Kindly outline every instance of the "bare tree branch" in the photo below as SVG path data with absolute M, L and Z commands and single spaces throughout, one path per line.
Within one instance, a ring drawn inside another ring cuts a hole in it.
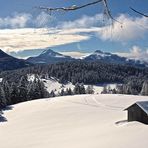
M 90 3 L 80 6 L 72 5 L 74 6 L 68 7 L 58 7 L 56 8 L 44 7 L 41 6 L 38 8 L 46 11 L 51 11 L 49 12 L 54 11 L 62 11 L 60 10 L 64 11 L 68 11 L 77 10 L 88 6 L 96 4 L 103 1 L 104 0 L 97 0 L 97 1 Z
M 105 11 L 104 12 L 106 16 L 107 14 L 107 17 L 114 21 L 119 22 L 117 23 L 123 24 L 121 23 L 114 18 L 111 13 L 108 6 L 107 0 L 98 0 L 96 1 L 82 5 L 83 6 L 78 6 L 74 5 L 69 7 L 59 7 L 55 8 L 45 7 L 39 6 L 41 7 L 36 7 L 38 8 L 45 11 L 49 12 L 50 14 L 54 11 L 64 11 L 68 12 L 69 11 L 73 11 L 83 8 L 93 5 L 97 4 L 98 3 L 103 2 L 104 7 Z
M 138 11 L 131 7 L 130 8 L 131 10 L 145 17 L 148 17 L 148 15 L 145 14 Z

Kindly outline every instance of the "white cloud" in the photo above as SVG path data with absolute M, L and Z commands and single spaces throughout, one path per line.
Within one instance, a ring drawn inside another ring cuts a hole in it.
M 92 27 L 99 26 L 99 25 L 103 20 L 103 15 L 101 14 L 97 14 L 94 16 L 87 16 L 85 15 L 78 19 L 74 21 L 69 21 L 60 23 L 59 27 L 65 28 L 69 28 L 67 29 L 72 28 L 70 29 L 75 28 L 87 28 Z
M 69 28 L 71 32 L 72 31 L 87 33 L 93 33 L 99 38 L 103 40 L 107 40 L 117 42 L 125 42 L 144 38 L 147 33 L 148 35 L 148 19 L 145 17 L 136 17 L 134 18 L 124 14 L 122 14 L 118 17 L 115 19 L 122 23 L 114 22 L 113 25 L 109 24 L 109 22 L 105 22 L 107 23 L 105 26 L 101 27 L 101 23 L 103 19 L 103 17 L 101 14 L 97 14 L 97 15 L 91 17 L 89 16 L 84 16 L 81 18 L 74 21 L 68 21 L 60 24 L 62 28 Z
M 133 46 L 131 50 L 130 49 L 131 57 L 131 58 L 142 59 L 148 61 L 148 48 L 144 50 L 137 46 Z
M 88 36 L 76 34 L 73 33 L 69 34 L 64 33 L 64 30 L 52 29 L 54 28 L 46 29 L 42 28 L 38 29 L 30 28 L 23 28 L 21 29 L 6 29 L 0 30 L 0 48 L 6 50 L 4 51 L 10 52 L 15 51 L 15 52 L 23 50 L 35 49 L 51 47 L 59 45 L 69 44 L 70 43 L 79 42 L 84 40 L 88 40 L 89 38 Z
M 148 48 L 144 49 L 141 48 L 137 46 L 133 46 L 130 50 L 130 52 L 124 53 L 115 53 L 121 56 L 126 57 L 133 59 L 141 60 L 146 61 L 148 62 Z
M 51 23 L 54 19 L 54 17 L 44 12 L 41 12 L 36 18 L 34 21 L 34 23 L 37 27 L 41 27 L 45 26 L 50 22 Z
M 61 54 L 73 57 L 74 58 L 79 58 L 77 59 L 84 57 L 88 55 L 90 55 L 90 53 L 80 52 L 74 51 L 70 51 L 72 52 L 60 52 Z
M 134 18 L 130 17 L 123 14 L 116 18 L 119 22 L 122 22 L 122 27 L 120 23 L 116 22 L 115 21 L 113 26 L 110 26 L 102 27 L 98 33 L 98 36 L 103 40 L 107 40 L 121 42 L 129 41 L 137 39 L 139 39 L 143 38 L 146 33 L 148 33 L 148 27 L 147 29 L 148 23 L 148 19 L 144 17 L 138 18 L 140 17 Z
M 27 13 L 16 13 L 11 16 L 8 16 L 4 18 L 0 18 L 0 28 L 3 29 L 9 29 L 7 28 L 12 29 L 23 28 L 27 27 L 31 25 L 35 27 L 44 27 L 48 25 L 50 23 L 55 19 L 54 17 L 44 12 L 39 13 L 36 17 L 33 17 L 31 14 Z
M 25 27 L 30 20 L 31 20 L 32 16 L 29 14 L 23 13 L 19 14 L 18 13 L 14 14 L 14 15 L 10 17 L 10 16 L 4 18 L 0 18 L 0 28 L 21 28 Z
M 4 49 L 8 51 L 17 51 L 30 49 L 34 49 L 50 47 L 82 41 L 90 39 L 92 35 L 96 36 L 103 40 L 118 42 L 128 42 L 130 41 L 144 38 L 148 31 L 148 19 L 143 17 L 137 17 L 133 18 L 123 14 L 116 18 L 118 21 L 123 22 L 122 29 L 120 23 L 114 22 L 114 26 L 107 25 L 101 28 L 103 17 L 100 13 L 94 16 L 84 16 L 74 21 L 60 22 L 59 25 L 52 28 L 44 29 L 48 23 L 54 19 L 54 18 L 42 11 L 37 17 L 33 18 L 33 16 L 29 14 L 21 13 L 23 14 L 16 14 L 11 17 L 0 18 L 0 28 L 10 28 L 8 29 L 0 29 L 0 48 Z M 37 27 L 41 27 L 41 29 L 34 28 L 27 28 L 28 24 L 32 24 Z

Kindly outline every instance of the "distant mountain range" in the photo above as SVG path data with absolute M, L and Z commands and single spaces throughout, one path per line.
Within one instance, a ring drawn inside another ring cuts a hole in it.
M 93 62 L 111 63 L 116 64 L 128 65 L 132 66 L 141 67 L 148 67 L 148 63 L 138 60 L 129 59 L 124 57 L 121 57 L 115 54 L 110 53 L 97 50 L 93 53 L 80 59 L 76 59 L 71 57 L 72 56 L 67 56 L 54 51 L 50 49 L 43 51 L 40 55 L 35 57 L 31 57 L 25 60 L 15 58 L 5 53 L 4 51 L 0 50 L 0 71 L 7 70 L 12 70 L 26 67 L 31 66 L 35 64 L 52 64 L 62 62 L 80 61 Z
M 115 54 L 110 53 L 97 50 L 93 53 L 87 56 L 82 58 L 83 59 L 75 59 L 69 56 L 64 56 L 66 55 L 61 54 L 50 49 L 43 51 L 39 56 L 33 57 L 28 58 L 27 61 L 32 63 L 35 64 L 48 64 L 53 63 L 64 62 L 80 60 L 91 62 L 100 62 L 109 63 L 118 64 L 134 66 L 141 67 L 148 67 L 148 63 L 138 60 L 129 59 L 124 57 L 119 56 Z
M 21 68 L 26 67 L 33 65 L 33 64 L 30 63 L 24 60 L 15 58 L 7 54 L 3 51 L 0 49 L 0 71 L 7 70 L 12 70 Z

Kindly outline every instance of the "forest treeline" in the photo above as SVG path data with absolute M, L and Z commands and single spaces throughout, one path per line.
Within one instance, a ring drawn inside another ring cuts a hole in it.
M 109 64 L 97 62 L 86 62 L 78 61 L 76 62 L 67 62 L 54 64 L 46 65 L 37 65 L 32 67 L 20 69 L 18 70 L 4 72 L 0 73 L 0 78 L 4 78 L 5 80 L 15 82 L 13 81 L 18 82 L 22 76 L 24 76 L 28 74 L 37 74 L 41 76 L 43 78 L 50 77 L 54 77 L 58 79 L 60 83 L 65 83 L 68 81 L 74 83 L 72 84 L 81 83 L 88 84 L 109 83 L 126 83 L 131 80 L 137 81 L 137 83 L 142 83 L 145 81 L 144 80 L 148 79 L 148 68 L 138 68 L 130 66 L 121 65 L 113 64 Z
M 113 93 L 134 94 L 141 94 L 145 95 L 144 91 L 145 92 L 148 86 L 147 84 L 148 76 L 148 69 L 146 68 L 143 69 L 134 67 L 114 64 L 109 64 L 93 62 L 86 62 L 79 61 L 75 62 L 68 62 L 46 65 L 38 65 L 31 67 L 20 69 L 18 70 L 1 72 L 0 77 L 2 80 L 0 83 L 0 106 L 2 107 L 20 102 L 36 99 L 43 98 L 52 97 L 56 96 L 53 91 L 48 93 L 41 78 L 47 79 L 46 78 L 55 77 L 59 82 L 64 84 L 68 82 L 72 82 L 75 86 L 74 90 L 69 89 L 65 91 L 63 90 L 58 94 L 59 96 L 90 93 L 94 93 L 92 88 L 86 91 L 82 84 L 92 85 L 102 83 L 118 83 L 123 84 L 118 87 L 118 89 L 111 92 Z M 36 75 L 33 81 L 28 81 L 28 75 L 32 74 Z M 104 89 L 104 93 L 107 93 Z

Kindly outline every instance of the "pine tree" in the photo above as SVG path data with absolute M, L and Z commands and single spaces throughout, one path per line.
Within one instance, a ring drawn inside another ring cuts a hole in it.
M 35 86 L 34 81 L 32 82 L 31 80 L 28 84 L 27 89 L 27 100 L 30 100 L 35 99 L 34 94 L 35 90 Z
M 80 94 L 86 94 L 85 88 L 83 83 L 81 83 L 80 86 Z
M 124 94 L 123 89 L 123 85 L 117 85 L 116 88 L 117 93 L 120 94 Z
M 107 94 L 108 93 L 107 86 L 104 86 L 102 91 L 101 94 Z
M 2 86 L 0 88 L 0 108 L 5 107 L 7 105 L 7 101 L 5 96 L 5 92 Z
M 94 94 L 94 90 L 92 85 L 88 85 L 86 89 L 86 94 Z
M 11 83 L 10 92 L 11 96 L 10 94 L 11 98 L 10 96 L 11 100 L 11 104 L 15 104 L 19 102 L 20 102 L 19 96 L 18 93 L 19 95 L 17 85 L 15 83 Z
M 11 102 L 10 95 L 11 97 L 10 92 L 10 86 L 8 82 L 9 81 L 3 81 L 2 83 L 3 95 L 3 99 L 4 97 L 6 101 L 6 105 L 7 103 L 8 105 L 12 103 Z
M 55 97 L 56 96 L 53 90 L 52 90 L 50 94 L 48 95 L 51 97 Z
M 148 80 L 146 81 L 144 81 L 141 92 L 141 96 L 142 95 L 148 96 Z
M 65 96 L 66 94 L 66 93 L 63 88 L 60 93 L 60 96 Z
M 86 92 L 85 93 L 85 88 L 82 82 L 81 84 L 77 83 L 76 83 L 75 87 L 74 88 L 74 94 L 85 94 Z
M 73 93 L 71 89 L 72 88 L 67 88 L 66 90 L 66 94 L 69 95 L 73 95 Z
M 74 89 L 74 94 L 80 94 L 80 87 L 79 83 L 76 83 Z
M 26 76 L 22 76 L 20 80 L 17 88 L 18 88 L 18 94 L 20 102 L 27 101 L 27 93 L 28 89 L 27 91 L 27 85 L 28 81 Z

